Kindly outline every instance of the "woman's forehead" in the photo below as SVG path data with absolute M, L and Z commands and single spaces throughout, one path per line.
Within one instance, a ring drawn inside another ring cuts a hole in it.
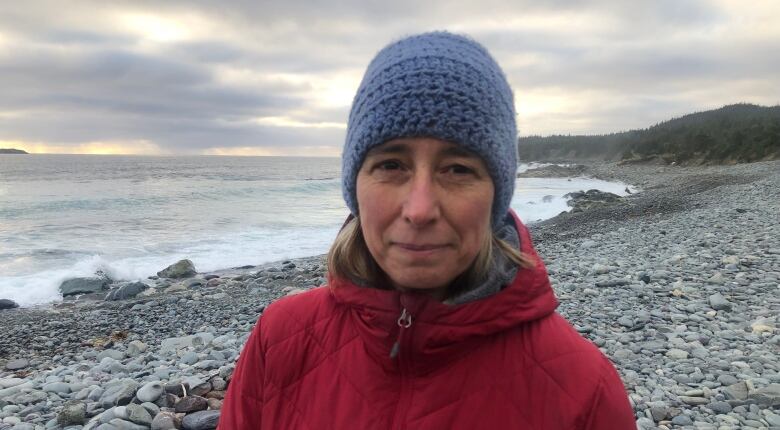
M 458 144 L 434 138 L 401 138 L 388 141 L 375 147 L 368 151 L 367 157 L 386 154 L 399 154 L 410 155 L 423 147 L 434 152 L 440 156 L 450 156 L 472 158 L 479 158 L 478 155 Z

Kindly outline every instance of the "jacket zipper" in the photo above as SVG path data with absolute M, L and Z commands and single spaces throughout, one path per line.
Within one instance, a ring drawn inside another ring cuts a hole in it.
M 398 359 L 398 365 L 400 382 L 399 399 L 391 429 L 403 429 L 406 412 L 409 403 L 411 399 L 411 384 L 407 376 L 408 352 L 405 348 L 401 348 L 404 339 L 409 337 L 408 332 L 412 324 L 412 316 L 404 306 L 400 315 L 397 321 L 399 328 L 398 336 L 390 351 L 390 359 Z

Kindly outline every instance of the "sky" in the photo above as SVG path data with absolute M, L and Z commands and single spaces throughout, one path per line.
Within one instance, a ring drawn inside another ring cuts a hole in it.
M 285 1 L 46 1 L 0 2 L 0 148 L 17 148 L 36 153 L 77 153 L 167 155 L 259 155 L 340 156 L 349 108 L 366 66 L 379 48 L 404 36 L 436 29 L 468 34 L 488 48 L 505 72 L 514 91 L 519 135 L 600 134 L 647 127 L 676 116 L 739 102 L 772 105 L 780 103 L 780 2 L 773 0 L 546 1 L 409 1 L 405 0 Z

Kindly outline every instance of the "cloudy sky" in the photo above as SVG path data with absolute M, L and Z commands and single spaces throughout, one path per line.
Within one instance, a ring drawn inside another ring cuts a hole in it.
M 510 1 L 375 1 L 357 0 L 335 1 L 81 1 L 0 2 L 0 147 L 16 147 L 32 152 L 73 153 L 277 155 L 340 155 L 350 102 L 371 57 L 386 43 L 406 35 L 438 28 L 467 33 L 487 46 L 504 69 L 515 92 L 520 135 L 594 134 L 646 127 L 674 116 L 738 102 L 772 105 L 780 103 L 780 2 L 775 0 L 727 1 Z

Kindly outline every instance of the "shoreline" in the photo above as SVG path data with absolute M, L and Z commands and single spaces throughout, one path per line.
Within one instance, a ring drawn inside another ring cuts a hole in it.
M 546 265 L 560 302 L 559 312 L 613 360 L 627 388 L 640 428 L 679 428 L 686 425 L 770 428 L 780 417 L 771 411 L 773 401 L 780 401 L 780 357 L 778 280 L 780 276 L 780 191 L 780 161 L 725 166 L 680 167 L 653 165 L 588 164 L 587 175 L 600 179 L 615 180 L 640 187 L 641 192 L 584 212 L 563 214 L 529 226 L 536 248 Z M 203 397 L 219 399 L 239 351 L 264 306 L 283 296 L 324 282 L 323 255 L 236 269 L 224 269 L 197 275 L 218 275 L 216 283 L 114 302 L 65 302 L 45 308 L 33 307 L 0 312 L 0 394 L 0 430 L 10 429 L 9 416 L 45 428 L 62 410 L 66 399 L 85 403 L 87 419 L 114 410 L 89 397 L 96 388 L 108 389 L 110 380 L 132 379 L 140 386 L 158 379 L 169 385 L 184 380 L 202 385 Z M 212 338 L 201 346 L 182 340 L 181 347 L 163 348 L 173 340 L 195 335 Z M 6 369 L 9 360 L 25 358 L 29 365 L 17 370 Z M 59 383 L 61 391 L 45 390 L 44 384 Z M 146 347 L 143 353 L 136 352 L 139 342 Z M 51 407 L 37 407 L 49 400 Z M 216 400 L 209 410 L 218 410 Z

